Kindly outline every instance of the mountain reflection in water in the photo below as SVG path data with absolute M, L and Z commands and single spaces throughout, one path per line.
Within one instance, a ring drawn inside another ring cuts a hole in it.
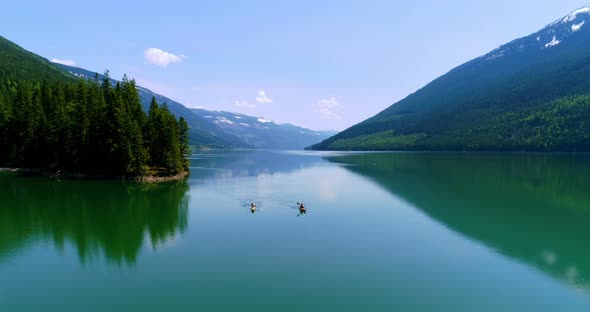
M 474 239 L 501 253 L 527 263 L 564 282 L 590 291 L 590 251 L 585 245 L 585 238 L 590 237 L 590 155 L 512 154 L 404 153 L 385 153 L 327 157 L 333 163 L 344 164 L 344 168 L 370 179 L 388 191 L 412 203 L 415 207 L 452 230 L 470 239 Z

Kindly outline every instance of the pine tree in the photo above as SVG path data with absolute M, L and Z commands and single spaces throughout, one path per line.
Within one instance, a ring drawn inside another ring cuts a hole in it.
M 8 138 L 9 132 L 8 132 L 12 114 L 11 109 L 10 103 L 3 94 L 6 92 L 0 87 L 0 147 L 4 147 L 0 149 L 0 164 L 7 162 L 8 158 L 9 136 Z
M 190 152 L 188 146 L 188 125 L 184 119 L 177 120 L 164 103 L 161 108 L 153 98 L 147 115 L 142 109 L 135 81 L 124 76 L 122 82 L 113 84 L 106 71 L 104 80 L 80 80 L 76 83 L 66 83 L 58 81 L 44 81 L 40 83 L 28 81 L 15 81 L 0 75 L 0 164 L 104 174 L 133 177 L 151 173 L 160 175 L 175 174 L 189 167 L 184 156 Z
M 188 124 L 185 119 L 181 116 L 178 122 L 178 130 L 179 136 L 180 152 L 182 159 L 182 165 L 184 170 L 188 170 L 190 163 L 186 157 L 191 154 L 189 143 L 189 133 L 188 135 L 189 128 Z
M 146 138 L 146 144 L 149 151 L 150 159 L 150 163 L 152 167 L 158 167 L 162 162 L 162 147 L 160 137 L 158 130 L 162 128 L 163 124 L 162 126 L 160 115 L 161 115 L 160 108 L 154 97 L 152 97 L 148 113 L 148 118 L 147 123 L 145 128 Z

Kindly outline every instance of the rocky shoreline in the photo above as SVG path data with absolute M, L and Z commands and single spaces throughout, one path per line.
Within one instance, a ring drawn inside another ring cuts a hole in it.
M 174 181 L 182 180 L 186 178 L 189 174 L 188 170 L 182 172 L 172 176 L 150 176 L 152 175 L 142 176 L 137 177 L 134 179 L 138 182 L 147 183 L 158 183 Z

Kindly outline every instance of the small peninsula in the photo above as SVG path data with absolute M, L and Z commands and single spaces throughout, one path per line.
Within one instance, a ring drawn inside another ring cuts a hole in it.
M 149 182 L 160 182 L 184 178 L 188 173 L 188 161 L 185 156 L 190 154 L 187 123 L 182 117 L 177 120 L 165 104 L 159 105 L 153 98 L 147 115 L 142 109 L 135 81 L 125 78 L 113 85 L 108 78 L 101 81 L 95 79 L 71 81 L 65 80 L 46 80 L 38 81 L 13 79 L 10 75 L 0 76 L 1 86 L 0 95 L 0 167 L 13 168 L 18 172 L 69 178 L 118 178 Z

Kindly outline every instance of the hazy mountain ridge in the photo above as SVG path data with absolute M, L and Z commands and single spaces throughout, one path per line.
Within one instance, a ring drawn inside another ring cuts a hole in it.
M 322 150 L 330 149 L 341 150 L 514 150 L 545 151 L 590 151 L 589 128 L 587 121 L 590 116 L 590 100 L 586 95 L 590 94 L 590 7 L 583 7 L 547 26 L 538 32 L 513 41 L 456 68 L 376 115 L 310 148 Z
M 280 123 L 260 117 L 256 117 L 238 113 L 219 111 L 213 111 L 202 109 L 193 109 L 193 112 L 202 117 L 209 120 L 227 132 L 242 139 L 244 142 L 256 148 L 271 149 L 302 149 L 310 145 L 321 141 L 335 134 L 335 131 L 316 131 L 286 123 Z
M 335 134 L 335 131 L 316 131 L 289 124 L 281 124 L 259 117 L 255 117 L 239 113 L 216 111 L 201 109 L 190 109 L 171 99 L 138 85 L 139 94 L 143 107 L 147 110 L 152 97 L 155 97 L 158 103 L 166 103 L 171 111 L 178 117 L 182 116 L 186 119 L 190 127 L 191 141 L 212 147 L 235 148 L 291 149 L 302 149 L 308 146 L 322 141 Z M 97 74 L 99 79 L 104 79 L 104 75 L 80 68 L 61 64 L 55 64 L 78 78 L 87 79 L 93 79 Z M 118 80 L 112 79 L 114 84 Z

